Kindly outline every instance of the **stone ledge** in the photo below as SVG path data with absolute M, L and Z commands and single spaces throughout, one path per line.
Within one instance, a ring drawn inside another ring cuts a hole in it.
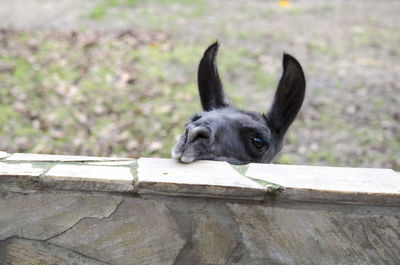
M 41 185 L 46 188 L 61 189 L 86 190 L 97 191 L 105 191 L 128 192 L 134 190 L 133 182 L 134 180 L 130 168 L 126 167 L 82 165 L 70 165 L 60 164 L 52 167 L 45 175 L 41 177 Z
M 0 158 L 0 190 L 13 191 L 17 189 L 24 191 L 43 189 L 64 190 L 75 190 L 109 192 L 127 192 L 135 194 L 158 194 L 170 196 L 183 196 L 221 198 L 237 200 L 259 200 L 312 201 L 354 204 L 400 205 L 400 175 L 390 169 L 373 169 L 303 166 L 297 166 L 265 164 L 252 164 L 234 167 L 225 162 L 207 161 L 198 161 L 187 165 L 179 163 L 172 159 L 148 158 L 141 158 L 137 160 L 126 158 L 113 158 L 28 154 L 8 154 Z
M 44 173 L 45 169 L 43 168 L 37 168 L 33 167 L 31 163 L 10 164 L 0 162 L 0 176 L 4 181 L 4 178 L 21 178 L 38 177 L 42 174 Z
M 4 158 L 9 156 L 9 154 L 5 152 L 1 151 L 0 152 L 0 159 Z
M 240 174 L 226 162 L 206 161 L 199 161 L 189 164 L 183 164 L 171 159 L 149 158 L 140 158 L 138 161 L 138 189 L 139 193 L 146 193 L 187 196 L 200 197 L 216 197 L 257 200 L 262 200 L 267 191 L 267 189 L 246 177 Z
M 312 166 L 261 164 L 250 164 L 248 169 L 245 174 L 249 177 L 256 180 L 276 183 L 285 187 L 285 191 L 280 196 L 281 199 L 301 201 L 325 201 L 341 203 L 364 204 L 389 204 L 400 205 L 400 174 L 390 169 L 366 168 L 355 168 Z

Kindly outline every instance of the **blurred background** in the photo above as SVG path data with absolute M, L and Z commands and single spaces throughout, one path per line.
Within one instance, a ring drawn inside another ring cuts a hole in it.
M 169 158 L 169 152 L 190 116 L 201 109 L 197 91 L 196 75 L 198 63 L 206 47 L 217 39 L 221 42 L 218 64 L 220 75 L 231 102 L 241 108 L 267 112 L 281 74 L 281 59 L 284 51 L 294 55 L 303 65 L 307 81 L 307 96 L 300 113 L 287 135 L 287 142 L 275 163 L 361 167 L 389 167 L 400 171 L 400 1 L 339 1 L 317 0 L 282 1 L 244 0 L 229 1 L 191 0 L 57 0 L 0 0 L 0 150 L 11 152 L 24 152 L 81 155 L 133 157 L 145 156 Z

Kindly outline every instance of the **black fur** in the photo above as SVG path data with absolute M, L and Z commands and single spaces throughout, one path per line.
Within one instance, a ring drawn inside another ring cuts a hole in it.
M 213 160 L 226 161 L 232 164 L 244 164 L 252 162 L 269 163 L 281 149 L 285 134 L 301 108 L 305 93 L 305 77 L 301 66 L 295 58 L 288 54 L 283 55 L 283 72 L 271 108 L 266 115 L 255 112 L 244 111 L 230 106 L 224 91 L 217 71 L 216 60 L 219 45 L 217 41 L 206 50 L 199 64 L 198 76 L 199 94 L 204 111 L 193 116 L 191 120 L 185 127 L 185 132 L 171 151 L 172 156 L 184 163 L 188 163 L 198 160 Z

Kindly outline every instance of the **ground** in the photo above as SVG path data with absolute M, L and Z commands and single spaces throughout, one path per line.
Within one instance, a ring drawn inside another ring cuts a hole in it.
M 201 109 L 197 93 L 196 78 L 197 65 L 205 48 L 217 39 L 221 42 L 218 64 L 221 77 L 231 101 L 241 108 L 267 112 L 281 73 L 282 52 L 288 52 L 300 60 L 306 74 L 307 84 L 306 100 L 298 117 L 289 131 L 286 144 L 274 163 L 367 167 L 386 167 L 400 170 L 400 10 L 400 1 L 350 1 L 276 1 L 240 0 L 236 1 L 182 0 L 103 0 L 91 1 L 61 0 L 56 2 L 48 0 L 14 1 L 0 0 L 0 140 L 0 150 L 11 152 L 23 152 L 137 157 L 142 156 L 169 157 L 169 151 L 190 116 Z

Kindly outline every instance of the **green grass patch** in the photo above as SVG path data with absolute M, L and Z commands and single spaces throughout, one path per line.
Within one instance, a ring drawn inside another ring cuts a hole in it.
M 260 91 L 265 91 L 266 88 L 269 88 L 276 85 L 277 83 L 277 78 L 275 75 L 267 74 L 260 70 L 257 70 L 255 76 L 256 77 L 257 89 Z
M 288 13 L 291 15 L 295 16 L 300 15 L 304 13 L 304 10 L 300 8 L 290 8 L 289 10 L 288 8 Z
M 89 46 L 82 42 L 89 38 L 79 31 L 76 43 L 69 34 L 29 33 L 11 33 L 7 35 L 9 46 L 0 46 L 0 65 L 6 70 L 0 72 L 3 87 L 0 91 L 0 135 L 5 150 L 9 152 L 32 152 L 104 156 L 115 155 L 126 157 L 153 156 L 169 157 L 170 149 L 175 143 L 175 138 L 184 132 L 184 125 L 192 115 L 201 110 L 196 78 L 198 63 L 207 45 L 214 40 L 174 40 L 170 37 L 160 38 L 150 32 L 135 45 L 131 45 L 133 36 L 125 36 L 121 38 L 97 37 L 89 42 Z M 346 77 L 342 79 L 326 76 L 327 72 L 321 73 L 322 79 L 331 78 L 327 83 L 319 83 L 320 71 L 309 92 L 309 104 L 304 106 L 301 113 L 288 133 L 285 148 L 274 162 L 288 164 L 320 164 L 352 166 L 380 165 L 384 167 L 399 168 L 400 139 L 396 135 L 398 128 L 397 117 L 392 109 L 397 99 L 388 85 L 379 96 L 368 97 L 368 93 L 379 93 L 374 89 L 368 90 L 367 95 L 356 98 L 364 104 L 350 115 L 347 110 L 346 105 L 367 86 L 372 84 L 367 79 L 346 85 Z M 279 76 L 265 71 L 257 60 L 263 51 L 224 45 L 218 56 L 219 72 L 225 88 L 233 105 L 243 107 L 249 92 L 256 97 L 273 85 L 274 89 Z M 312 51 L 329 54 L 323 44 L 316 42 L 309 47 Z M 305 69 L 309 79 L 315 78 L 310 70 L 314 66 L 317 72 L 319 65 L 311 62 Z M 366 117 L 372 117 L 368 123 L 361 121 Z
M 339 54 L 338 50 L 334 47 L 327 44 L 323 42 L 315 41 L 309 41 L 308 45 L 310 48 L 311 49 L 316 51 L 322 54 L 329 55 L 327 56 L 335 57 Z
M 96 5 L 89 14 L 89 18 L 96 20 L 101 19 L 105 17 L 109 8 L 118 6 L 127 5 L 135 5 L 139 2 L 136 0 L 103 0 L 103 1 Z

